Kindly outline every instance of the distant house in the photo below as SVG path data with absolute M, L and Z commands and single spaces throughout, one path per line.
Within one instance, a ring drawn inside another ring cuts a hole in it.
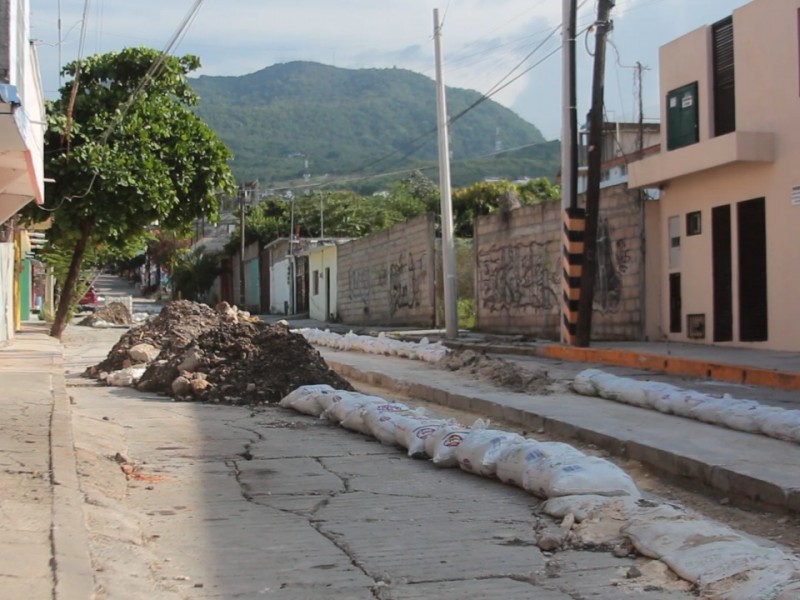
M 318 244 L 313 245 L 304 250 L 303 254 L 308 257 L 309 279 L 309 303 L 308 310 L 310 318 L 326 322 L 337 321 L 338 317 L 337 299 L 338 263 L 338 245 L 350 241 L 350 239 L 340 239 L 338 240 L 319 240 Z
M 657 287 L 647 308 L 665 339 L 800 351 L 800 324 L 796 300 L 800 295 L 800 280 L 792 269 L 792 259 L 800 250 L 800 130 L 797 113 L 800 106 L 800 66 L 798 62 L 800 0 L 753 0 L 719 22 L 695 30 L 660 48 L 661 115 L 663 127 L 660 152 L 630 165 L 630 186 L 661 188 L 658 220 L 646 233 L 656 256 L 653 285 Z

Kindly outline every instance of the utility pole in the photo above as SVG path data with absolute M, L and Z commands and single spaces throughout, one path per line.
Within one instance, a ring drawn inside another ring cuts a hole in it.
M 433 9 L 437 99 L 437 112 L 439 156 L 442 235 L 443 272 L 444 286 L 444 309 L 446 330 L 445 334 L 448 339 L 455 339 L 458 335 L 456 274 L 456 268 L 451 191 L 448 131 L 445 92 L 442 69 L 441 30 L 438 9 Z
M 602 163 L 602 141 L 604 114 L 604 84 L 606 37 L 612 26 L 609 16 L 616 0 L 599 0 L 596 27 L 595 49 L 588 149 L 588 165 L 586 203 L 586 218 L 584 240 L 585 247 L 578 305 L 578 321 L 576 331 L 576 345 L 580 347 L 589 347 L 591 338 L 591 327 L 595 280 L 597 268 L 597 237 L 600 182 Z
M 244 269 L 245 241 L 245 215 L 244 204 L 246 191 L 243 185 L 240 184 L 238 192 L 239 196 L 240 228 L 240 245 L 239 268 L 239 281 L 240 285 L 239 296 L 239 309 L 245 310 L 246 295 L 245 294 L 245 273 Z

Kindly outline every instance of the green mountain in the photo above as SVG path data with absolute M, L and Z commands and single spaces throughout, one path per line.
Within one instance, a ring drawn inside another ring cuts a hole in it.
M 392 172 L 414 166 L 429 171 L 435 166 L 437 154 L 435 81 L 405 69 L 345 69 L 308 62 L 293 62 L 271 66 L 255 73 L 235 77 L 203 76 L 189 80 L 201 99 L 196 111 L 234 152 L 233 170 L 239 181 L 259 180 L 266 185 L 278 186 L 299 180 L 307 170 L 313 176 L 354 176 Z M 447 88 L 449 117 L 455 118 L 449 135 L 454 185 L 464 185 L 486 177 L 554 176 L 558 166 L 558 142 L 545 143 L 541 131 L 492 99 L 477 104 L 482 95 L 469 89 Z M 493 157 L 497 148 L 531 147 L 536 148 L 535 158 L 512 153 Z M 369 191 L 370 184 L 361 181 L 362 191 Z

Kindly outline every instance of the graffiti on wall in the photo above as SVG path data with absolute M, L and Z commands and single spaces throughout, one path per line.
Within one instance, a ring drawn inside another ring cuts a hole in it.
M 561 285 L 560 266 L 561 262 L 559 241 L 552 240 L 547 242 L 524 241 L 502 246 L 494 245 L 488 248 L 479 250 L 478 262 L 479 266 L 479 289 L 481 305 L 492 312 L 504 311 L 517 308 L 529 308 L 549 311 L 559 305 L 559 292 Z
M 351 301 L 361 303 L 365 306 L 369 305 L 371 293 L 371 273 L 369 267 L 363 267 L 348 270 L 348 296 Z
M 410 309 L 420 306 L 423 286 L 427 276 L 424 260 L 426 255 L 425 251 L 416 256 L 411 252 L 404 252 L 399 255 L 398 259 L 390 264 L 389 271 L 389 307 L 390 315 L 394 316 L 398 310 L 406 308 Z
M 630 256 L 626 241 L 622 239 L 618 240 L 615 246 L 612 240 L 611 229 L 608 219 L 604 218 L 598 225 L 597 236 L 597 269 L 595 277 L 594 308 L 603 312 L 614 312 L 620 308 L 622 292 L 622 275 L 627 270 Z

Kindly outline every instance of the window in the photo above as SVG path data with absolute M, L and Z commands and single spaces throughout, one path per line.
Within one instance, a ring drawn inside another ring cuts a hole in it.
M 312 280 L 313 278 L 313 295 L 319 295 L 319 284 L 320 274 L 319 270 L 314 270 Z
M 688 236 L 699 235 L 701 232 L 701 211 L 696 211 L 694 212 L 687 213 L 686 218 L 686 235 Z
M 667 95 L 667 150 L 673 150 L 699 142 L 698 103 L 698 85 L 696 81 L 680 88 L 670 91 Z
M 712 27 L 713 71 L 714 106 L 714 136 L 720 136 L 735 131 L 736 126 L 735 109 L 735 72 L 734 49 L 734 34 L 732 16 L 715 23 Z

